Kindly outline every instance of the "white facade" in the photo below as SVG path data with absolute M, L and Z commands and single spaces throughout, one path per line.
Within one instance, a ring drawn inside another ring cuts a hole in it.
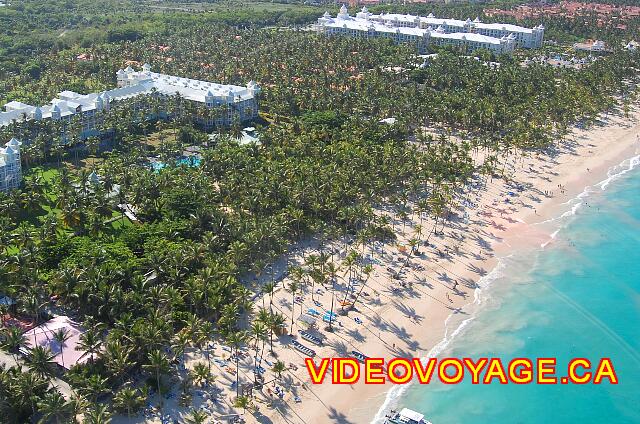
M 13 137 L 9 142 L 6 143 L 4 148 L 0 148 L 0 191 L 5 192 L 19 187 L 22 179 L 20 148 L 21 143 Z
M 596 40 L 592 42 L 582 43 L 578 43 L 574 44 L 574 49 L 578 51 L 601 52 L 607 52 L 607 48 L 605 43 L 600 40 Z
M 513 33 L 501 35 L 499 38 L 482 34 L 472 31 L 451 32 L 451 26 L 438 25 L 434 26 L 423 23 L 422 18 L 410 15 L 393 15 L 393 19 L 387 19 L 388 15 L 374 15 L 369 13 L 365 7 L 354 17 L 349 15 L 346 7 L 342 6 L 338 15 L 334 18 L 330 16 L 328 12 L 318 19 L 316 27 L 317 32 L 326 35 L 343 35 L 355 37 L 376 38 L 389 38 L 398 43 L 412 43 L 416 44 L 420 53 L 425 52 L 428 45 L 461 47 L 471 51 L 482 48 L 487 49 L 497 54 L 511 54 L 516 46 L 517 35 Z M 402 16 L 406 19 L 399 19 Z
M 254 81 L 250 81 L 245 87 L 240 86 L 219 84 L 151 72 L 149 64 L 145 64 L 140 72 L 135 71 L 130 67 L 116 72 L 118 88 L 125 89 L 131 87 L 149 94 L 153 91 L 166 95 L 178 95 L 185 99 L 198 103 L 209 109 L 222 107 L 226 107 L 226 115 L 217 121 L 202 117 L 202 124 L 208 127 L 215 125 L 229 126 L 236 119 L 240 122 L 245 122 L 258 117 L 258 107 L 257 96 L 260 91 L 259 87 Z
M 15 121 L 49 119 L 69 122 L 72 116 L 80 114 L 82 123 L 83 137 L 95 132 L 95 113 L 102 111 L 108 112 L 112 102 L 144 95 L 160 94 L 165 95 L 179 95 L 184 99 L 198 103 L 209 108 L 226 106 L 226 114 L 216 119 L 205 117 L 198 117 L 197 121 L 207 127 L 218 125 L 228 126 L 236 119 L 242 122 L 255 118 L 258 113 L 257 95 L 260 91 L 259 85 L 252 81 L 245 87 L 212 83 L 151 72 L 149 65 L 145 64 L 139 73 L 129 67 L 116 73 L 118 88 L 99 93 L 81 94 L 70 91 L 63 91 L 50 104 L 41 107 L 28 105 L 20 102 L 10 102 L 5 105 L 5 112 L 0 112 L 0 126 L 5 126 Z
M 511 24 L 495 23 L 482 23 L 478 17 L 474 20 L 468 19 L 465 21 L 454 19 L 450 19 L 438 18 L 431 14 L 426 17 L 422 17 L 413 15 L 393 14 L 380 14 L 378 15 L 369 13 L 365 6 L 362 11 L 356 14 L 356 18 L 366 19 L 384 24 L 393 27 L 413 27 L 425 29 L 430 27 L 435 28 L 442 27 L 445 33 L 473 33 L 487 36 L 497 38 L 514 35 L 517 47 L 532 48 L 538 48 L 542 46 L 544 35 L 544 28 L 541 24 L 533 28 L 528 28 Z

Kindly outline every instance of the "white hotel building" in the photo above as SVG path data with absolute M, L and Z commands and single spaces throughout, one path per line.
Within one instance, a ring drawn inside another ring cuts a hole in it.
M 517 47 L 535 48 L 541 46 L 544 34 L 544 29 L 541 25 L 532 29 L 506 24 L 488 24 L 468 19 L 466 21 L 436 18 L 431 14 L 425 18 L 413 15 L 385 14 L 376 15 L 369 12 L 365 6 L 355 17 L 349 15 L 346 6 L 342 6 L 338 15 L 334 18 L 327 12 L 318 21 L 316 28 L 319 33 L 330 35 L 344 35 L 371 38 L 377 37 L 390 38 L 397 42 L 410 42 L 416 44 L 420 52 L 424 53 L 429 45 L 443 46 L 450 45 L 472 50 L 483 48 L 487 49 L 497 54 L 510 54 Z
M 243 122 L 256 118 L 258 114 L 258 103 L 257 96 L 260 91 L 259 86 L 251 80 L 246 87 L 231 85 L 223 85 L 151 72 L 149 65 L 145 64 L 139 73 L 128 67 L 117 72 L 117 88 L 102 92 L 83 95 L 72 91 L 63 91 L 47 106 L 34 106 L 15 101 L 5 104 L 5 112 L 0 112 L 0 127 L 7 126 L 14 122 L 29 120 L 51 120 L 60 121 L 63 134 L 72 117 L 79 116 L 82 127 L 81 138 L 99 134 L 96 123 L 97 112 L 108 113 L 113 102 L 119 101 L 144 95 L 158 95 L 171 96 L 178 95 L 207 109 L 219 109 L 206 116 L 196 113 L 194 120 L 207 130 L 215 126 L 230 126 L 234 121 Z M 18 187 L 22 179 L 20 155 L 20 143 L 13 138 L 4 148 L 0 148 L 0 191 L 6 191 Z
M 15 101 L 5 104 L 5 112 L 0 112 L 0 126 L 5 126 L 15 121 L 50 119 L 69 122 L 74 115 L 80 115 L 83 128 L 82 137 L 95 134 L 95 112 L 108 112 L 112 103 L 118 101 L 145 95 L 157 95 L 172 96 L 176 95 L 210 109 L 219 108 L 223 113 L 195 117 L 196 122 L 210 130 L 214 125 L 227 126 L 235 121 L 246 122 L 258 116 L 258 105 L 257 96 L 260 91 L 259 87 L 254 81 L 249 82 L 246 87 L 220 84 L 178 77 L 152 72 L 149 65 L 145 64 L 138 73 L 129 67 L 116 73 L 118 88 L 98 93 L 82 94 L 70 91 L 64 91 L 58 94 L 58 98 L 52 100 L 50 105 L 34 106 Z
M 4 148 L 0 148 L 0 191 L 5 192 L 19 187 L 22 179 L 20 148 L 21 143 L 14 138 L 13 138 L 7 143 L 6 143 Z

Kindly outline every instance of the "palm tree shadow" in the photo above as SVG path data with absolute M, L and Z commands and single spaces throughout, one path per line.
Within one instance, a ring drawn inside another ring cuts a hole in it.
M 342 356 L 346 356 L 348 352 L 348 347 L 344 341 L 340 340 L 335 340 L 337 341 L 332 341 L 330 344 L 336 352 L 337 354 Z
M 452 281 L 451 277 L 445 272 L 438 272 L 437 274 L 440 281 L 448 283 Z
M 363 342 L 365 341 L 365 337 L 362 335 L 358 329 L 351 329 L 347 331 L 347 333 L 354 341 L 359 342 Z
M 378 329 L 383 331 L 387 329 L 388 327 L 387 323 L 378 315 L 374 315 L 374 316 L 370 318 L 370 320 L 373 326 Z
M 409 318 L 417 322 L 423 321 L 424 317 L 418 314 L 414 307 L 410 307 L 402 303 L 397 303 L 396 301 L 395 305 L 398 311 L 400 312 L 408 318 Z
M 368 303 L 372 306 L 380 306 L 382 305 L 382 301 L 378 298 L 370 298 L 368 301 Z
M 475 289 L 479 287 L 477 283 L 477 282 L 472 279 L 468 278 L 464 278 L 460 280 L 459 280 L 464 286 L 470 289 Z
M 290 304 L 289 300 L 283 297 L 284 298 L 280 298 L 277 303 L 278 303 L 279 306 L 284 307 L 288 307 Z
M 259 411 L 255 411 L 253 414 L 253 416 L 258 423 L 265 424 L 269 424 L 273 423 L 273 420 L 272 420 L 268 417 L 264 415 L 260 412 Z
M 399 339 L 403 339 L 405 340 L 410 338 L 410 336 L 405 327 L 402 327 L 396 324 L 397 323 L 392 323 L 390 327 L 390 331 Z
M 328 419 L 332 422 L 342 424 L 352 424 L 353 422 L 348 419 L 344 414 L 338 411 L 335 408 L 331 407 L 329 409 Z
M 468 264 L 467 267 L 468 270 L 480 276 L 485 276 L 487 275 L 487 271 L 483 268 L 481 268 L 474 264 Z
M 420 276 L 418 276 L 416 280 L 416 284 L 423 285 L 421 286 L 425 286 L 428 288 L 433 289 L 433 284 L 428 281 L 426 277 Z
M 420 343 L 416 340 L 412 339 L 412 340 L 407 341 L 407 347 L 409 351 L 413 352 L 417 352 L 420 348 Z

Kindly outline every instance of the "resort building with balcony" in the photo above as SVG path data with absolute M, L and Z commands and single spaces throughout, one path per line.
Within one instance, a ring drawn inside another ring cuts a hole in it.
M 247 122 L 258 116 L 258 101 L 257 96 L 260 91 L 259 85 L 252 81 L 245 86 L 226 85 L 151 72 L 151 67 L 146 63 L 139 72 L 129 67 L 117 71 L 117 88 L 98 93 L 82 94 L 71 91 L 62 91 L 49 105 L 34 106 L 15 101 L 5 104 L 5 112 L 0 112 L 0 127 L 19 121 L 30 120 L 49 120 L 61 121 L 63 128 L 75 116 L 80 117 L 81 131 L 81 139 L 98 133 L 96 118 L 98 114 L 108 113 L 114 102 L 150 96 L 165 98 L 172 96 L 179 96 L 183 99 L 194 103 L 194 110 L 202 112 L 193 118 L 195 122 L 208 130 L 216 126 L 230 126 L 234 121 Z M 167 117 L 167 111 L 158 111 L 156 118 Z M 210 108 L 211 113 L 201 113 Z
M 372 21 L 381 23 L 391 27 L 412 27 L 425 29 L 430 28 L 442 28 L 445 33 L 471 33 L 483 35 L 495 38 L 499 38 L 511 36 L 515 37 L 516 48 L 537 48 L 542 47 L 545 27 L 541 25 L 530 28 L 510 24 L 498 23 L 484 23 L 477 17 L 473 20 L 469 19 L 463 20 L 441 18 L 435 17 L 432 13 L 425 17 L 413 15 L 395 14 L 371 14 L 364 6 L 362 11 L 356 14 L 356 18 L 365 19 Z
M 22 180 L 22 173 L 20 151 L 20 147 L 21 143 L 17 139 L 13 138 L 2 148 L 0 146 L 0 192 L 6 192 L 18 188 Z
M 517 46 L 530 48 L 542 46 L 544 29 L 541 25 L 533 29 L 505 24 L 484 24 L 477 19 L 464 21 L 434 18 L 432 14 L 427 17 L 421 17 L 412 15 L 384 14 L 377 15 L 369 12 L 365 6 L 355 17 L 349 15 L 346 6 L 342 6 L 337 16 L 333 18 L 327 11 L 317 22 L 316 29 L 318 33 L 330 36 L 335 35 L 370 38 L 388 38 L 397 43 L 412 43 L 417 46 L 419 53 L 426 53 L 429 46 L 452 46 L 468 52 L 481 48 L 489 50 L 496 54 L 511 54 Z

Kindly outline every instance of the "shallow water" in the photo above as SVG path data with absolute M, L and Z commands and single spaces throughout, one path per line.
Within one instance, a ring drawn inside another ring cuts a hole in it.
M 610 356 L 620 381 L 618 385 L 609 384 L 565 385 L 473 385 L 468 382 L 458 385 L 433 384 L 426 386 L 413 385 L 392 402 L 392 406 L 406 406 L 424 413 L 434 424 L 468 423 L 528 423 L 532 422 L 561 423 L 640 423 L 640 169 L 627 166 L 629 170 L 591 189 L 575 202 L 582 203 L 579 207 L 566 206 L 573 211 L 557 222 L 561 227 L 553 241 L 533 255 L 516 253 L 502 261 L 502 267 L 484 282 L 491 280 L 491 286 L 480 293 L 480 308 L 439 355 L 461 357 L 500 357 L 504 362 L 516 357 L 558 357 L 558 376 L 565 375 L 565 365 L 572 357 L 585 357 L 595 361 Z M 461 322 L 452 322 L 447 328 L 457 328 Z

